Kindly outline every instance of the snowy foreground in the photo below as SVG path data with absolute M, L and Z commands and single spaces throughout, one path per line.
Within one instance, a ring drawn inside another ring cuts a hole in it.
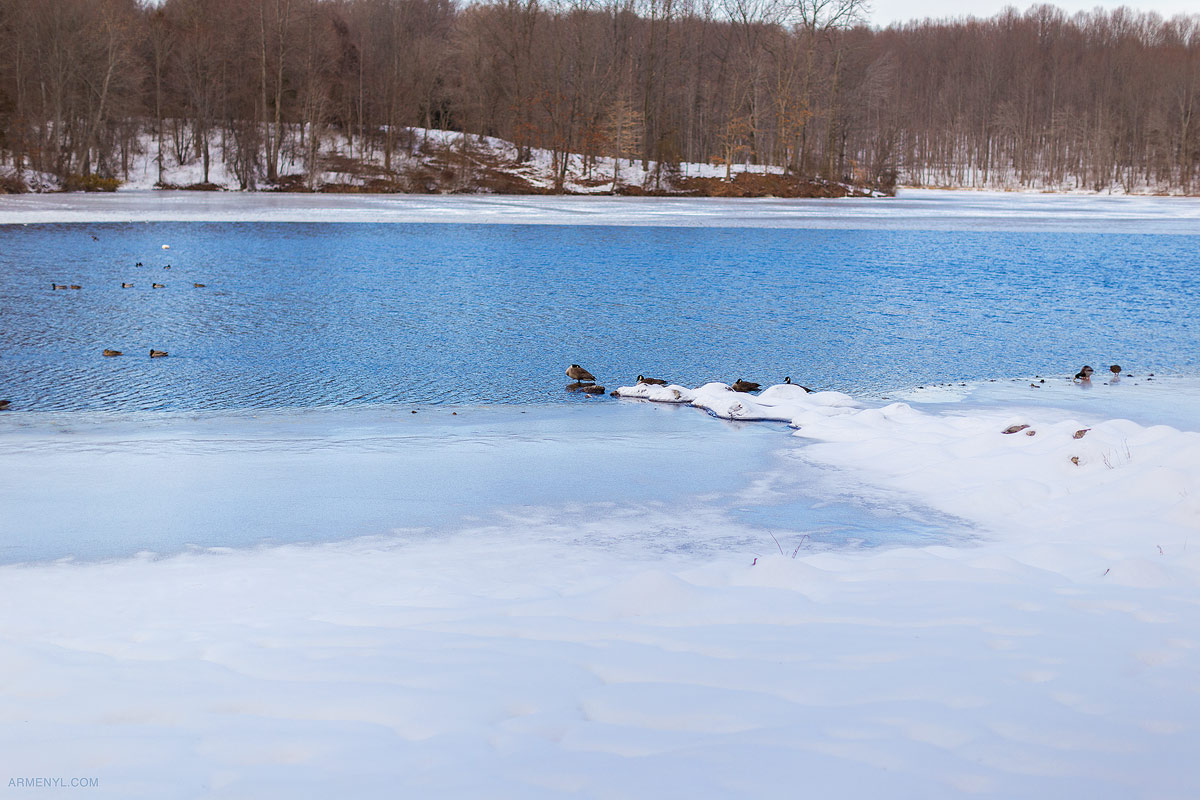
M 0 567 L 0 761 L 8 778 L 99 778 L 88 798 L 518 797 L 1195 798 L 1200 782 L 1194 759 L 1200 740 L 1200 402 L 1200 384 L 1162 378 L 1083 390 L 1060 379 L 1034 391 L 1027 382 L 913 392 L 902 402 L 872 402 L 775 386 L 756 399 L 713 386 L 691 389 L 717 415 L 789 418 L 798 429 L 774 428 L 782 454 L 771 469 L 747 470 L 737 490 L 740 503 L 769 505 L 791 475 L 806 475 L 805 492 L 831 502 L 850 496 L 879 509 L 924 509 L 953 520 L 959 536 L 934 546 L 816 547 L 803 537 L 803 518 L 777 543 L 761 532 L 754 546 L 676 553 L 620 544 L 723 524 L 651 503 L 592 503 L 535 509 L 442 537 L 385 536 L 341 542 Z M 634 451 L 630 469 L 673 472 L 676 455 Z M 127 456 L 108 450 L 102 468 L 120 472 Z M 23 465 L 19 446 L 3 461 L 9 473 Z M 741 424 L 697 416 L 715 431 Z
M 1065 232 L 1197 234 L 1200 230 L 1200 198 L 949 191 L 902 189 L 895 198 L 783 199 L 663 198 L 469 195 L 358 195 L 125 191 L 114 194 L 39 194 L 4 196 L 0 201 L 0 224 L 149 222 L 153 221 L 258 222 L 461 223 L 714 227 Z

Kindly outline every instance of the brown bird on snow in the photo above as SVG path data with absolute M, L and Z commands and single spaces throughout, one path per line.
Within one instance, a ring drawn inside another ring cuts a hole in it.
M 1090 382 L 1091 376 L 1094 372 L 1093 368 L 1087 365 L 1086 365 L 1074 376 L 1073 381 L 1084 382 Z
M 731 385 L 731 389 L 736 392 L 748 393 L 760 390 L 760 384 L 743 380 L 739 378 Z
M 572 364 L 566 371 L 566 375 L 573 380 L 579 382 L 594 382 L 595 378 L 591 373 L 577 364 Z
M 651 385 L 667 385 L 667 381 L 665 380 L 654 378 L 648 378 L 639 374 L 637 377 L 637 383 Z
M 162 351 L 158 350 L 150 349 L 149 354 L 149 358 L 167 357 L 168 353 L 167 351 Z

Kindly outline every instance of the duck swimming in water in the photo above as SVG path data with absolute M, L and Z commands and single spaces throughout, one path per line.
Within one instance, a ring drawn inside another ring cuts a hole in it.
M 124 355 L 122 351 L 110 349 L 104 349 L 102 355 L 108 357 L 112 357 Z
M 150 349 L 149 354 L 149 358 L 156 358 L 169 356 L 167 351 L 161 351 L 153 349 Z

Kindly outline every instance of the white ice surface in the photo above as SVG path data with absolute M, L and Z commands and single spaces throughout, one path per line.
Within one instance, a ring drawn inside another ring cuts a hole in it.
M 474 428 L 433 435 L 327 419 L 129 421 L 6 412 L 0 448 L 3 523 L 71 517 L 109 521 L 62 533 L 103 538 L 197 514 L 217 527 L 311 520 L 313 512 L 345 511 L 334 539 L 376 525 L 451 490 L 483 495 L 489 511 L 360 539 L 0 567 L 0 787 L 17 778 L 97 778 L 98 789 L 38 789 L 38 795 L 108 798 L 538 797 L 1195 798 L 1200 725 L 1200 530 L 1200 383 L 1186 378 L 1137 378 L 1085 390 L 1062 380 L 925 388 L 883 401 L 818 404 L 790 389 L 737 399 L 800 425 L 729 423 L 683 408 L 624 403 L 611 413 L 631 422 L 574 435 L 584 423 L 499 436 Z M 4 222 L 146 219 L 326 219 L 719 224 L 1196 232 L 1196 201 L 1159 198 L 1084 198 L 918 193 L 887 201 L 608 201 L 530 198 L 322 198 L 134 194 L 0 198 Z M 849 500 L 897 530 L 921 515 L 950 530 L 934 544 L 816 548 L 804 514 Z M 460 467 L 511 450 L 515 455 L 473 476 Z M 798 518 L 765 530 L 744 521 L 767 513 Z M 698 421 L 696 430 L 648 422 L 670 418 Z M 710 386 L 716 407 L 734 393 Z M 138 519 L 151 506 L 159 523 Z
M 169 191 L 131 191 L 112 194 L 53 194 L 0 196 L 0 224 L 69 222 L 196 221 L 459 223 L 607 225 L 998 231 L 1009 230 L 1031 231 L 1046 230 L 1109 233 L 1162 233 L 1200 235 L 1200 198 L 1045 194 L 923 190 L 902 190 L 896 198 L 784 199 L 663 198 L 460 195 L 364 195 L 221 193 Z
M 334 543 L 192 552 L 170 557 L 0 567 L 0 760 L 7 776 L 97 777 L 88 797 L 659 797 L 1182 798 L 1195 796 L 1200 724 L 1200 433 L 1150 423 L 1173 406 L 1200 408 L 1200 385 L 1182 380 L 1041 394 L 1021 385 L 972 387 L 959 402 L 814 405 L 792 437 L 779 425 L 760 426 L 786 448 L 783 456 L 747 473 L 738 502 L 764 505 L 795 475 L 817 496 L 865 498 L 884 508 L 926 507 L 959 521 L 969 543 L 813 550 L 800 533 L 700 553 L 665 551 L 648 545 L 681 529 L 719 539 L 730 521 L 700 504 L 692 511 L 654 502 L 563 504 L 519 509 L 430 537 L 387 535 Z M 686 468 L 694 448 L 637 448 L 647 416 L 637 416 L 623 447 L 639 482 Z M 731 425 L 690 410 L 623 403 L 615 413 L 689 414 L 715 432 Z M 120 471 L 143 449 L 136 446 L 101 459 L 100 468 Z M 7 435 L 26 443 L 51 434 L 26 420 Z M 1143 421 L 1121 419 L 1108 403 L 1138 404 Z M 26 463 L 18 452 L 4 467 L 10 477 Z M 1028 424 L 1035 435 L 1001 433 L 1012 424 Z

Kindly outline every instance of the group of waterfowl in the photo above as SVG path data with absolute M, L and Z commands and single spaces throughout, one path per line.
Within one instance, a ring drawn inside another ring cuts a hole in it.
M 51 286 L 52 290 L 81 290 L 83 286 L 75 284 L 60 284 L 52 282 Z M 102 352 L 103 357 L 116 357 L 125 355 L 123 351 L 106 347 Z M 161 358 L 169 355 L 167 351 L 149 348 L 149 358 Z M 9 409 L 12 404 L 12 400 L 0 400 L 0 411 Z M 151 288 L 155 289 L 166 288 L 166 284 L 151 282 Z M 134 288 L 134 284 L 130 282 L 121 282 L 121 289 Z M 194 282 L 193 288 L 205 288 L 207 284 Z M 162 245 L 162 250 L 170 250 L 170 245 Z M 143 262 L 138 261 L 134 266 L 143 267 Z M 162 269 L 171 270 L 171 265 L 167 264 Z M 98 237 L 92 235 L 93 241 L 98 241 Z
M 67 285 L 51 283 L 52 290 L 82 289 L 81 285 L 71 284 Z M 124 351 L 108 348 L 102 350 L 103 357 L 116 357 L 124 355 Z M 159 358 L 168 356 L 168 351 L 149 348 L 149 358 Z M 167 288 L 165 283 L 151 282 L 151 289 L 158 289 Z M 131 282 L 121 282 L 121 289 L 135 288 L 135 284 Z M 0 411 L 10 406 L 10 401 L 0 401 Z M 205 288 L 206 284 L 198 282 L 193 282 L 193 288 Z M 171 264 L 164 265 L 162 270 L 171 270 Z M 139 268 L 145 265 L 140 261 L 134 265 Z M 162 249 L 167 250 L 170 245 L 163 245 Z M 94 235 L 92 240 L 99 240 Z
M 82 289 L 82 285 L 66 285 L 51 283 L 52 290 L 68 290 L 66 289 L 78 290 Z M 155 289 L 166 288 L 166 284 L 152 282 L 150 287 Z M 135 288 L 135 284 L 131 282 L 121 282 L 121 288 Z M 205 288 L 206 284 L 197 282 L 193 282 L 193 288 Z
M 104 349 L 102 355 L 106 357 L 115 357 L 124 355 L 123 351 L 112 349 Z M 168 355 L 167 351 L 158 350 L 151 348 L 149 351 L 149 357 L 152 358 L 164 357 Z
M 65 285 L 52 282 L 51 286 L 52 290 L 65 290 L 69 289 L 76 290 L 82 289 L 82 285 L 69 284 Z M 155 289 L 166 288 L 166 285 L 158 282 L 152 282 L 150 287 Z M 134 288 L 135 284 L 131 282 L 121 282 L 121 288 Z M 193 288 L 205 288 L 206 284 L 197 282 L 193 282 Z M 169 270 L 172 268 L 171 264 L 167 264 L 162 267 L 163 270 Z M 144 267 L 143 262 L 139 261 L 135 263 L 135 267 Z M 170 250 L 170 245 L 162 245 L 162 250 Z M 92 241 L 99 241 L 98 237 L 92 235 Z
M 566 369 L 566 374 L 573 382 L 565 387 L 569 391 L 590 394 L 604 394 L 606 387 L 596 384 L 596 377 L 590 372 L 578 364 L 572 364 Z M 729 385 L 732 391 L 744 393 L 752 393 L 761 390 L 761 384 L 739 378 Z M 657 386 L 667 386 L 669 381 L 658 378 L 649 377 L 639 374 L 636 379 L 637 384 Z M 783 383 L 788 385 L 792 385 L 791 377 L 785 377 Z M 800 386 L 807 392 L 812 392 L 806 387 Z
M 1087 386 L 1091 384 L 1091 379 L 1095 371 L 1090 365 L 1084 365 L 1079 372 L 1073 376 L 1072 381 L 1081 385 Z M 1111 384 L 1119 382 L 1122 376 L 1122 367 L 1117 364 L 1113 364 L 1108 368 L 1111 375 L 1109 382 Z M 1124 373 L 1126 377 L 1135 377 L 1132 373 Z M 1153 378 L 1153 372 L 1146 378 L 1149 380 Z

